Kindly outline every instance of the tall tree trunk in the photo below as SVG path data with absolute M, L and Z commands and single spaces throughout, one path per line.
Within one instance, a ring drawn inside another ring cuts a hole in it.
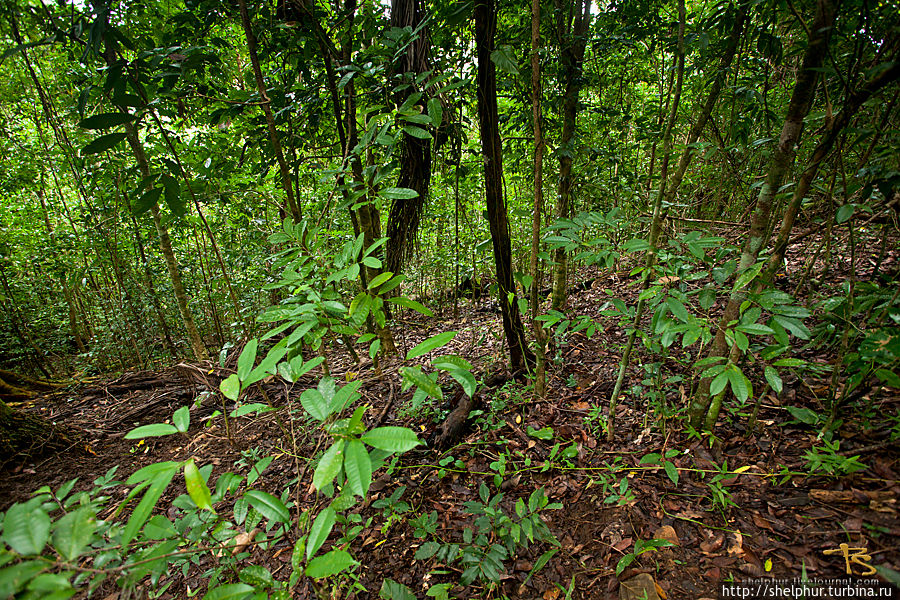
M 575 153 L 574 147 L 579 94 L 582 84 L 582 68 L 587 40 L 587 30 L 589 25 L 591 0 L 581 0 L 574 5 L 574 23 L 569 23 L 569 12 L 563 5 L 562 0 L 556 0 L 557 12 L 559 16 L 558 35 L 561 52 L 561 59 L 565 89 L 563 98 L 562 111 L 563 126 L 559 143 L 559 175 L 556 219 L 568 219 L 571 211 L 572 171 Z M 560 248 L 555 251 L 554 260 L 554 273 L 551 306 L 554 310 L 559 310 L 566 301 L 567 293 L 567 275 L 568 263 L 566 250 Z
M 795 155 L 795 146 L 799 141 L 803 127 L 803 122 L 811 107 L 818 78 L 818 72 L 826 55 L 836 9 L 831 0 L 818 0 L 815 17 L 810 30 L 808 43 L 792 94 L 783 128 L 769 165 L 766 181 L 760 190 L 755 209 L 752 214 L 736 274 L 737 277 L 754 265 L 765 242 L 775 196 L 782 184 Z M 711 431 L 718 416 L 721 400 L 711 407 L 710 386 L 712 379 L 700 377 L 689 410 L 691 425 L 697 429 L 704 426 Z M 724 360 L 729 351 L 726 335 L 727 325 L 739 316 L 741 303 L 746 299 L 746 287 L 733 291 L 718 324 L 716 334 L 707 356 Z
M 295 222 L 299 222 L 302 217 L 300 209 L 294 195 L 290 171 L 286 161 L 271 108 L 271 102 L 267 94 L 266 87 L 257 55 L 257 42 L 247 8 L 246 0 L 239 0 L 241 20 L 247 43 L 249 55 L 257 87 L 266 121 L 270 141 L 278 164 L 289 213 Z
M 667 175 L 672 149 L 673 128 L 676 122 L 683 82 L 685 53 L 684 36 L 686 21 L 685 0 L 678 0 L 678 38 L 676 56 L 676 78 L 674 92 L 671 101 L 671 108 L 663 137 L 663 154 L 661 164 L 661 177 L 660 186 L 654 202 L 651 228 L 648 237 L 649 248 L 646 252 L 644 268 L 641 281 L 641 291 L 648 289 L 653 277 L 660 236 L 668 208 L 663 206 L 663 199 L 666 195 Z M 634 344 L 646 306 L 646 298 L 641 294 L 636 307 L 634 320 L 621 358 L 617 377 L 609 404 L 607 439 L 612 443 L 615 433 L 615 416 L 618 397 L 621 392 Z
M 852 93 L 837 116 L 829 123 L 798 181 L 791 200 L 784 214 L 778 237 L 774 243 L 774 247 L 761 278 L 763 282 L 770 281 L 783 263 L 793 225 L 802 203 L 808 192 L 821 164 L 829 154 L 840 132 L 849 124 L 851 119 L 859 109 L 873 94 L 900 78 L 900 62 L 893 62 L 890 67 L 880 73 L 858 90 Z
M 537 319 L 540 312 L 539 292 L 542 278 L 539 259 L 540 245 L 540 234 L 543 210 L 543 177 L 542 173 L 544 144 L 542 129 L 542 94 L 540 60 L 540 0 L 532 0 L 531 43 L 531 64 L 532 110 L 534 145 L 534 196 L 532 226 L 530 265 L 530 274 L 532 278 L 530 289 L 530 311 L 531 326 L 535 340 L 536 365 L 534 383 L 534 396 L 542 400 L 546 395 L 546 336 L 541 323 Z
M 387 226 L 388 243 L 386 249 L 386 269 L 396 274 L 402 270 L 403 264 L 412 254 L 415 244 L 420 218 L 427 200 L 431 175 L 431 140 L 416 137 L 403 132 L 398 186 L 415 190 L 419 195 L 413 199 L 394 199 L 389 212 Z M 428 70 L 428 57 L 429 39 L 427 26 L 421 29 L 417 39 L 411 42 L 399 60 L 397 74 L 402 76 L 408 73 L 418 75 Z M 391 26 L 400 28 L 409 27 L 416 31 L 425 17 L 419 0 L 391 0 Z M 417 90 L 417 86 L 411 86 L 405 97 L 418 91 L 423 93 L 422 104 L 425 105 L 425 90 Z
M 509 350 L 512 371 L 522 371 L 534 360 L 528 349 L 513 282 L 509 224 L 502 186 L 503 171 L 497 100 L 495 66 L 490 56 L 493 52 L 497 18 L 495 0 L 476 0 L 474 9 L 475 17 L 475 40 L 477 56 L 477 106 L 483 155 L 486 204 L 494 255 L 500 305 L 504 330 Z

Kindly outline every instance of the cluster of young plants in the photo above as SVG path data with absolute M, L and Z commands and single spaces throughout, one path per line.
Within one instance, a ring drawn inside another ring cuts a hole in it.
M 198 570 L 209 583 L 206 600 L 254 597 L 261 593 L 273 598 L 287 598 L 302 577 L 311 578 L 319 594 L 325 598 L 332 589 L 359 586 L 353 571 L 358 563 L 348 548 L 361 529 L 358 516 L 347 512 L 368 494 L 373 474 L 390 455 L 406 452 L 420 443 L 413 431 L 399 427 L 379 427 L 368 430 L 363 421 L 367 406 L 350 407 L 359 400 L 357 381 L 341 387 L 329 376 L 301 394 L 300 402 L 331 443 L 316 460 L 311 483 L 329 502 L 323 506 L 301 509 L 290 500 L 290 486 L 278 496 L 254 487 L 272 457 L 250 456 L 253 463 L 247 477 L 226 471 L 217 477 L 211 489 L 212 465 L 198 466 L 195 459 L 154 463 L 137 471 L 124 482 L 114 481 L 115 468 L 96 481 L 90 490 L 71 494 L 75 480 L 55 491 L 45 487 L 37 491 L 31 500 L 13 505 L 0 519 L 0 597 L 67 598 L 83 591 L 92 592 L 109 579 L 126 593 L 147 581 L 162 592 L 172 583 L 170 575 Z M 276 346 L 259 365 L 253 368 L 254 345 L 243 353 L 237 375 L 222 382 L 222 394 L 235 399 L 262 372 L 285 372 L 291 374 L 304 370 L 303 360 L 281 361 L 283 347 Z M 252 548 L 269 549 L 290 536 L 296 538 L 291 559 L 292 570 L 288 581 L 279 581 L 262 565 L 252 564 Z M 185 407 L 176 410 L 171 422 L 140 427 L 127 434 L 130 439 L 186 433 L 190 426 L 190 411 Z M 182 473 L 186 492 L 175 498 L 168 510 L 159 513 L 160 501 L 177 474 Z M 266 406 L 243 405 L 231 412 L 232 419 Z M 322 550 L 337 525 L 341 530 L 336 544 L 326 551 Z M 121 486 L 131 487 L 123 500 L 113 503 Z

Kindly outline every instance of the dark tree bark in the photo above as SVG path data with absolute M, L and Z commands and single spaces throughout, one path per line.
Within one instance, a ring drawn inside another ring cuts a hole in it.
M 514 372 L 524 370 L 528 363 L 533 363 L 533 357 L 527 347 L 524 329 L 513 284 L 510 235 L 507 209 L 503 195 L 502 182 L 503 170 L 497 101 L 495 65 L 491 59 L 497 22 L 495 0 L 476 0 L 474 11 L 475 17 L 475 39 L 477 55 L 477 105 L 483 154 L 486 204 L 494 254 L 500 306 L 504 331 L 509 349 L 511 367 Z
M 419 194 L 415 198 L 394 200 L 390 209 L 387 225 L 388 242 L 386 250 L 386 269 L 396 274 L 402 270 L 403 264 L 411 255 L 414 250 L 419 223 L 428 196 L 431 173 L 431 140 L 418 138 L 405 133 L 402 139 L 400 173 L 397 186 L 415 190 Z M 428 27 L 423 27 L 418 36 L 409 46 L 400 59 L 396 71 L 401 77 L 407 73 L 418 75 L 428 70 L 428 52 L 429 44 Z M 425 15 L 419 0 L 393 0 L 391 8 L 391 26 L 402 28 L 408 26 L 415 30 L 419 27 Z M 411 86 L 409 94 L 424 91 Z M 425 103 L 424 93 L 421 103 Z

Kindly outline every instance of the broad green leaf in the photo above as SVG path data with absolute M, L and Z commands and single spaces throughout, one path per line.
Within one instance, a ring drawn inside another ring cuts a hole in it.
M 669 308 L 674 316 L 681 321 L 686 323 L 690 320 L 690 316 L 686 308 L 682 302 L 675 298 L 670 297 L 666 299 L 666 304 Z
M 737 325 L 734 330 L 753 335 L 770 335 L 775 332 L 769 327 L 760 323 L 753 323 L 751 324 Z
M 442 545 L 435 541 L 427 541 L 419 547 L 414 556 L 416 560 L 426 560 L 435 555 Z
M 417 345 L 407 353 L 406 360 L 411 360 L 427 353 L 448 343 L 456 336 L 457 332 L 453 331 L 449 331 L 438 334 L 427 339 Z
M 853 215 L 855 211 L 855 205 L 851 203 L 842 205 L 836 212 L 835 223 L 841 224 L 849 220 Z
M 783 382 L 778 373 L 777 370 L 770 366 L 766 366 L 764 373 L 766 379 L 772 389 L 776 394 L 780 394 L 783 388 Z
M 733 365 L 729 365 L 724 372 L 728 379 L 733 393 L 736 398 L 744 403 L 752 394 L 752 387 L 749 380 L 737 366 Z
M 391 188 L 386 188 L 380 191 L 380 195 L 388 199 L 412 199 L 418 197 L 418 192 L 409 188 L 389 187 Z
M 144 193 L 132 206 L 132 211 L 134 215 L 139 216 L 156 206 L 163 190 L 163 188 L 155 187 Z
M 335 511 L 332 507 L 328 507 L 320 512 L 313 523 L 309 533 L 306 551 L 306 560 L 309 561 L 312 557 L 321 547 L 327 539 L 335 523 L 336 517 Z
M 454 367 L 452 368 L 447 368 L 446 370 L 449 375 L 460 384 L 467 396 L 472 397 L 477 389 L 477 381 L 470 371 Z
M 24 504 L 14 504 L 6 513 L 3 523 L 3 539 L 13 551 L 23 556 L 37 555 L 41 553 L 49 538 L 51 521 L 48 515 L 40 507 L 30 508 Z
M 400 296 L 387 300 L 390 302 L 416 311 L 426 316 L 433 317 L 434 315 L 432 311 L 420 303 L 416 301 Z
M 117 132 L 104 135 L 94 140 L 82 148 L 81 152 L 82 156 L 92 155 L 111 149 L 125 139 L 126 134 L 121 132 Z
M 324 453 L 313 475 L 313 484 L 316 489 L 320 491 L 326 486 L 331 483 L 340 471 L 343 463 L 345 440 L 338 440 Z
M 330 403 L 326 401 L 321 392 L 316 389 L 311 388 L 304 391 L 301 395 L 300 400 L 301 404 L 307 412 L 319 421 L 323 421 L 331 414 Z
M 178 467 L 178 463 L 169 463 L 166 468 L 154 476 L 146 490 L 142 499 L 133 512 L 122 533 L 122 544 L 127 545 L 135 536 L 147 520 L 162 494 L 168 486 L 175 474 Z
M 368 285 L 366 289 L 372 290 L 378 287 L 386 282 L 392 278 L 393 273 L 389 272 L 385 272 L 378 275 L 371 280 Z
M 773 320 L 782 326 L 786 330 L 799 339 L 806 340 L 810 339 L 811 334 L 808 328 L 796 318 L 775 314 L 777 315 L 773 315 Z
M 28 582 L 32 580 L 41 572 L 51 567 L 51 565 L 45 561 L 32 560 L 11 565 L 4 568 L 0 568 L 0 598 L 11 598 L 25 587 Z
M 677 467 L 670 461 L 666 461 L 664 464 L 664 468 L 669 479 L 676 485 L 679 483 L 679 473 Z
M 124 437 L 126 439 L 139 439 L 143 438 L 164 436 L 178 433 L 178 429 L 174 426 L 170 424 L 160 423 L 137 427 L 128 432 Z
M 275 587 L 275 581 L 270 571 L 266 568 L 260 565 L 250 565 L 241 570 L 238 576 L 242 582 L 255 587 L 264 589 Z M 277 598 L 277 596 L 273 595 L 268 598 Z
M 439 400 L 443 398 L 443 393 L 440 387 L 433 378 L 423 373 L 419 367 L 410 368 L 405 366 L 401 371 L 402 376 L 408 381 L 424 392 L 429 396 Z
M 347 442 L 344 460 L 344 470 L 347 476 L 347 482 L 350 487 L 350 491 L 359 496 L 364 498 L 367 494 L 372 481 L 372 466 L 370 457 L 362 442 L 358 440 L 352 440 Z
M 184 470 L 184 474 L 187 492 L 197 507 L 215 513 L 211 503 L 211 494 L 193 458 L 185 463 Z
M 382 584 L 378 597 L 382 600 L 416 600 L 416 597 L 408 587 L 389 578 L 385 578 Z M 418 558 L 419 553 L 417 551 L 416 560 L 422 560 Z
M 728 383 L 728 378 L 724 370 L 716 376 L 713 380 L 710 385 L 710 394 L 713 396 L 719 395 L 718 394 L 723 391 Z
M 79 122 L 78 126 L 84 129 L 107 129 L 131 122 L 135 120 L 135 116 L 127 113 L 115 112 L 110 113 L 103 113 L 89 117 Z
M 189 428 L 190 420 L 189 407 L 183 406 L 176 410 L 173 415 L 173 423 L 179 433 L 186 433 Z
M 268 493 L 258 490 L 248 490 L 244 496 L 251 506 L 268 519 L 287 524 L 290 522 L 290 514 L 288 509 L 280 499 Z
M 236 374 L 232 374 L 220 383 L 220 390 L 225 397 L 232 401 L 236 401 L 239 395 L 241 386 L 240 385 L 240 380 Z
M 249 403 L 241 406 L 232 411 L 229 416 L 234 418 L 244 416 L 248 414 L 258 412 L 258 413 L 267 412 L 274 410 L 273 408 L 263 403 Z
M 819 415 L 813 411 L 807 408 L 791 406 L 786 406 L 785 409 L 797 420 L 807 425 L 815 425 L 820 419 Z
M 507 45 L 502 45 L 491 53 L 491 59 L 497 68 L 506 73 L 513 75 L 518 75 L 519 71 L 516 63 L 515 52 L 511 46 Z
M 443 113 L 443 108 L 439 98 L 430 98 L 427 103 L 428 109 L 428 114 L 431 118 L 433 127 L 438 127 L 441 125 Z
M 258 339 L 254 338 L 247 342 L 238 359 L 237 368 L 237 376 L 242 382 L 247 378 L 251 371 L 256 358 L 258 343 Z
M 210 590 L 204 595 L 203 600 L 243 600 L 249 597 L 257 591 L 253 586 L 243 583 L 232 583 L 218 586 Z
M 402 130 L 408 134 L 413 137 L 421 139 L 431 139 L 431 134 L 426 130 L 422 128 L 412 125 L 403 125 Z
M 413 431 L 404 427 L 387 426 L 373 429 L 362 436 L 362 441 L 375 448 L 392 452 L 405 452 L 413 448 L 421 443 Z
M 461 369 L 469 371 L 473 370 L 473 365 L 465 359 L 457 355 L 442 355 L 432 359 L 432 364 L 435 368 L 446 369 L 455 367 Z
M 93 507 L 85 506 L 69 513 L 62 517 L 54 526 L 53 539 L 53 544 L 62 557 L 70 561 L 76 560 L 90 543 L 96 529 L 96 520 Z
M 347 551 L 343 550 L 332 550 L 326 554 L 315 558 L 310 561 L 305 570 L 305 574 L 310 577 L 317 578 L 329 577 L 342 572 L 357 563 Z

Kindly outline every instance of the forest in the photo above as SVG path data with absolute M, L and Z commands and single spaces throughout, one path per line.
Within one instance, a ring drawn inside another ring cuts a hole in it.
M 658 599 L 898 597 L 900 582 L 900 6 L 896 0 L 463 0 L 455 2 L 342 0 L 1 0 L 0 52 L 0 598 L 411 599 Z

